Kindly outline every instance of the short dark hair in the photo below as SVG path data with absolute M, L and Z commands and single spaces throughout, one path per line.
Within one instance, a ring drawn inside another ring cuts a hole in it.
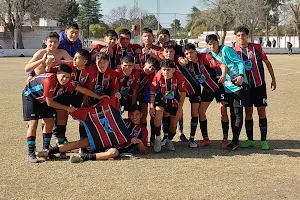
M 132 112 L 137 111 L 142 112 L 141 106 L 136 104 L 132 105 L 129 107 L 129 108 L 128 112 Z
M 109 61 L 109 55 L 104 52 L 99 52 L 96 57 L 96 59 L 100 60 L 104 60 Z
M 151 57 L 147 59 L 145 63 L 147 63 L 151 65 L 155 68 L 156 71 L 159 71 L 160 68 L 160 64 L 158 60 L 152 57 Z
M 208 43 L 213 42 L 215 41 L 218 41 L 218 36 L 215 34 L 211 34 L 207 35 L 205 40 L 207 44 Z
M 125 61 L 125 63 L 131 62 L 134 63 L 134 58 L 131 56 L 126 56 L 122 58 L 121 63 L 122 65 Z
M 240 26 L 236 28 L 234 32 L 235 36 L 238 32 L 242 32 L 246 34 L 247 35 L 249 35 L 249 29 L 245 26 Z
M 163 49 L 174 49 L 175 51 L 175 46 L 173 42 L 167 41 L 169 42 L 164 43 L 163 45 Z
M 161 61 L 160 65 L 161 69 L 162 67 L 169 68 L 175 68 L 176 66 L 175 62 L 169 59 L 165 59 Z
M 55 38 L 59 40 L 59 34 L 56 32 L 50 32 L 46 37 L 46 39 L 53 38 Z
M 153 33 L 152 29 L 148 28 L 143 28 L 142 33 L 142 34 L 145 33 L 149 33 L 153 35 Z
M 131 39 L 131 34 L 130 30 L 126 29 L 121 29 L 119 32 L 119 36 L 122 34 L 129 35 Z
M 187 43 L 184 47 L 184 50 L 190 50 L 193 49 L 191 50 L 196 50 L 196 49 L 195 45 L 191 43 Z
M 166 29 L 161 29 L 157 34 L 158 37 L 160 34 L 165 34 L 169 36 L 170 38 L 170 32 Z
M 69 65 L 63 64 L 61 64 L 60 66 L 59 64 L 58 71 L 60 71 L 70 74 L 72 73 L 72 69 Z
M 86 58 L 86 60 L 90 61 L 91 59 L 91 54 L 88 50 L 84 49 L 80 49 L 75 52 L 82 56 Z
M 118 40 L 118 33 L 117 35 L 116 31 L 112 30 L 109 30 L 104 33 L 104 37 L 116 37 Z
M 66 28 L 67 29 L 73 28 L 79 30 L 79 25 L 75 22 L 71 21 L 67 23 Z

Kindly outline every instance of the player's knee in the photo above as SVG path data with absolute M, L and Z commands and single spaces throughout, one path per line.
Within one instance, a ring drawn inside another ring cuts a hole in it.
M 53 126 L 54 124 L 54 119 L 52 118 L 45 118 L 47 119 L 43 119 L 45 125 L 49 126 Z
M 119 151 L 115 148 L 111 148 L 107 151 L 108 155 L 112 158 L 116 158 L 115 157 L 119 156 Z
M 262 119 L 266 118 L 266 111 L 265 107 L 258 107 L 257 111 L 258 111 L 259 118 Z
M 32 120 L 28 122 L 28 129 L 31 130 L 36 130 L 38 125 L 38 121 L 36 120 Z

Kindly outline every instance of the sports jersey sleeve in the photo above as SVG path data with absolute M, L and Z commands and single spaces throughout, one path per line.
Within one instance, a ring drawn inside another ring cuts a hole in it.
M 245 68 L 244 63 L 241 58 L 232 47 L 226 47 L 226 49 L 224 49 L 225 56 L 232 62 L 236 64 L 238 67 L 239 74 L 244 74 L 244 70 Z M 224 46 L 223 48 L 225 48 Z
M 140 71 L 136 70 L 134 73 L 134 81 L 131 87 L 133 89 L 138 89 L 139 88 L 140 76 Z
M 220 68 L 221 64 L 221 63 L 215 60 L 210 54 L 204 53 L 202 54 L 198 54 L 198 59 L 200 56 L 200 60 L 202 58 L 205 65 L 209 66 L 211 68 Z
M 123 74 L 122 70 L 120 69 L 122 68 L 118 68 L 115 70 L 117 85 L 119 90 L 121 86 L 120 79 L 122 78 Z
M 96 83 L 95 82 L 96 76 L 98 75 L 97 70 L 94 66 L 90 66 L 89 72 L 89 76 L 87 81 L 85 85 L 86 88 L 90 90 L 94 90 L 92 89 L 94 88 Z
M 176 76 L 177 76 L 178 84 L 178 90 L 181 92 L 186 92 L 186 90 L 185 83 L 186 85 L 184 77 L 181 73 L 177 73 Z
M 141 49 L 142 47 L 142 46 L 136 43 L 133 43 L 131 44 L 133 49 L 136 50 L 137 49 Z
M 266 54 L 263 50 L 261 46 L 262 45 L 255 45 L 255 48 L 258 50 L 261 57 L 263 61 L 268 61 L 267 55 Z
M 98 44 L 96 45 L 94 45 L 93 49 L 91 51 L 91 55 L 94 55 L 100 52 L 100 50 L 104 47 L 102 45 Z
M 115 71 L 109 68 L 110 72 L 110 86 L 112 90 L 118 90 L 119 88 L 119 86 L 117 82 L 117 76 Z
M 141 140 L 145 146 L 148 146 L 148 132 L 146 128 L 144 126 L 141 131 L 142 132 L 142 136 Z
M 154 77 L 151 84 L 150 89 L 150 91 L 155 93 L 158 89 L 159 87 L 159 83 L 158 85 L 160 73 L 159 71 Z
M 76 89 L 78 86 L 79 85 L 75 82 L 71 80 L 67 83 L 66 83 L 65 87 L 67 92 L 71 93 L 72 91 L 76 90 Z
M 48 98 L 54 98 L 54 93 L 56 89 L 57 82 L 57 78 L 56 80 L 55 76 L 53 76 L 46 78 L 42 83 L 42 84 L 44 91 L 44 96 Z

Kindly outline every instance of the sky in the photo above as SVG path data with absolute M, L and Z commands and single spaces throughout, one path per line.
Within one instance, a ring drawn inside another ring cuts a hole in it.
M 176 19 L 180 19 L 182 26 L 186 26 L 186 19 L 187 15 L 185 14 L 190 14 L 192 6 L 197 6 L 199 9 L 199 5 L 198 0 L 160 0 L 160 13 L 177 13 L 176 15 Z M 100 0 L 101 4 L 102 14 L 105 15 L 109 14 L 110 10 L 116 7 L 120 6 L 125 5 L 129 8 L 132 8 L 134 5 L 134 0 Z M 149 13 L 157 13 L 157 0 L 138 0 L 138 5 L 142 10 L 146 10 Z M 168 28 L 175 18 L 175 14 L 160 14 L 160 22 L 162 26 Z

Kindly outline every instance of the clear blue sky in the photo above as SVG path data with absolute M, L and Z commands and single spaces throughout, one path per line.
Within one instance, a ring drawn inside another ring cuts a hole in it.
M 186 15 L 180 15 L 183 14 L 188 14 L 190 13 L 193 6 L 197 6 L 199 8 L 198 0 L 160 0 L 160 13 L 177 13 L 176 15 L 176 19 L 180 20 L 182 25 L 185 26 L 186 24 Z M 132 8 L 134 4 L 134 0 L 100 0 L 101 4 L 102 13 L 103 15 L 107 15 L 110 11 L 112 9 L 119 6 L 125 5 L 129 8 Z M 156 0 L 139 0 L 139 5 L 138 3 L 139 8 L 145 10 L 149 13 L 157 13 L 157 5 Z M 160 21 L 162 26 L 165 27 L 169 27 L 172 22 L 175 18 L 174 14 L 160 14 Z

